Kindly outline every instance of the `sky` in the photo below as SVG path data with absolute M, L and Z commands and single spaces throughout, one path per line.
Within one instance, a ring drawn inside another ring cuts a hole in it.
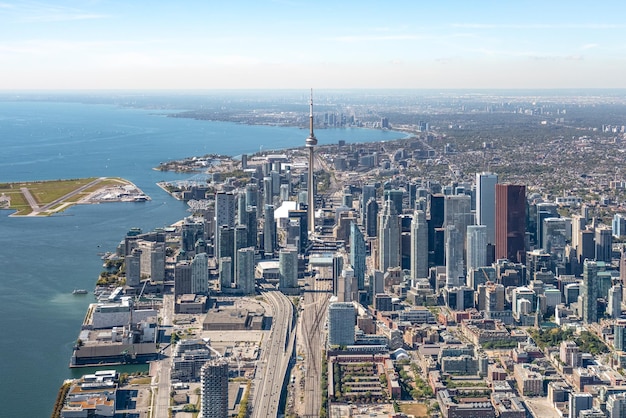
M 349 89 L 353 88 L 450 89 L 626 88 L 626 2 L 578 0 L 505 1 L 347 0 L 197 0 L 114 0 L 14 1 L 0 0 L 0 90 L 133 89 L 199 90 L 204 89 Z

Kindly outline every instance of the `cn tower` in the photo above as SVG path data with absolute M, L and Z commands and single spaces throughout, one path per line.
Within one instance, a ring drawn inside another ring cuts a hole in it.
M 314 214 L 315 210 L 314 183 L 314 147 L 318 142 L 314 134 L 313 125 L 313 107 L 312 90 L 311 88 L 310 101 L 310 133 L 306 141 L 306 146 L 309 150 L 308 177 L 308 206 L 307 210 L 308 226 L 308 230 L 310 235 L 314 234 L 315 226 L 315 221 Z

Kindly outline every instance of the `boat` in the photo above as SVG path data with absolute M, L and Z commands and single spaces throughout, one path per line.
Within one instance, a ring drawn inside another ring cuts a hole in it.
M 72 294 L 77 295 L 87 294 L 88 292 L 87 290 L 83 289 L 74 289 L 72 293 Z

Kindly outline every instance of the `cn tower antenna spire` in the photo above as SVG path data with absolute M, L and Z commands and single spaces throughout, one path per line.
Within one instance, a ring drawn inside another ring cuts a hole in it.
M 311 88 L 310 97 L 310 111 L 309 120 L 310 132 L 309 136 L 306 140 L 306 145 L 307 147 L 311 147 L 317 145 L 317 140 L 314 134 L 314 129 L 313 108 L 313 95 L 312 90 Z

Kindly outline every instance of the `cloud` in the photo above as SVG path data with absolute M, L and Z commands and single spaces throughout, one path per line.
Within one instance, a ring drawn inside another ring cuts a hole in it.
M 622 29 L 626 28 L 626 25 L 622 24 L 607 24 L 585 23 L 579 24 L 575 23 L 569 24 L 533 24 L 531 23 L 515 24 L 465 23 L 452 23 L 451 26 L 456 28 L 477 29 L 522 29 L 526 30 L 541 29 L 553 30 L 574 29 L 581 29 L 579 30 L 590 29 L 606 30 L 611 29 Z
M 422 39 L 426 38 L 422 36 L 412 35 L 355 35 L 351 36 L 341 36 L 324 39 L 328 41 L 351 43 L 362 42 L 392 41 L 415 40 Z
M 75 8 L 51 5 L 35 2 L 24 2 L 18 4 L 0 3 L 0 9 L 17 21 L 24 23 L 37 23 L 54 22 L 73 21 L 102 19 L 110 17 L 104 14 L 88 12 Z
M 583 45 L 581 47 L 582 50 L 587 50 L 599 47 L 599 45 L 595 43 L 591 43 Z
M 583 61 L 585 56 L 581 55 L 568 55 L 564 56 L 560 55 L 529 55 L 528 58 L 534 61 L 564 61 L 562 60 L 569 61 Z

